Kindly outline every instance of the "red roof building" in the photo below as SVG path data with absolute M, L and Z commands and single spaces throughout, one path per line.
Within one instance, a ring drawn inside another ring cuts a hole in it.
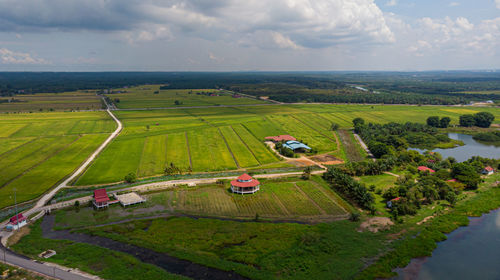
M 94 199 L 93 203 L 95 207 L 99 209 L 100 208 L 108 207 L 109 202 L 110 200 L 105 189 L 96 189 L 98 190 L 94 190 Z
M 487 166 L 483 169 L 482 174 L 489 175 L 493 174 L 494 173 L 494 169 L 490 166 Z
M 436 171 L 432 169 L 425 166 L 419 166 L 418 169 L 418 171 L 425 172 L 433 173 Z
M 296 139 L 295 137 L 288 135 L 279 135 L 277 136 L 271 136 L 265 137 L 266 140 L 270 140 L 274 142 L 289 141 L 295 141 Z
M 257 192 L 260 188 L 260 183 L 258 180 L 254 179 L 249 175 L 245 173 L 237 178 L 236 180 L 231 181 L 231 188 L 232 192 L 242 194 L 248 194 Z
M 7 230 L 16 230 L 23 226 L 27 224 L 27 220 L 26 217 L 24 217 L 22 213 L 20 213 L 10 218 L 9 221 L 8 225 L 6 227 Z

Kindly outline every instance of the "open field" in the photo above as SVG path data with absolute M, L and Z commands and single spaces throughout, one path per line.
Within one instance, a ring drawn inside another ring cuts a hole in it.
M 100 97 L 98 97 L 94 91 L 77 91 L 75 92 L 53 93 L 24 94 L 16 95 L 12 97 L 0 97 L 0 112 L 27 112 L 52 111 L 90 110 L 102 109 L 103 105 Z
M 174 107 L 197 106 L 237 105 L 246 104 L 259 104 L 270 103 L 266 101 L 243 97 L 237 98 L 232 97 L 232 93 L 227 91 L 212 89 L 172 89 L 160 90 L 160 85 L 146 85 L 134 87 L 114 89 L 112 94 L 105 95 L 112 100 L 118 108 L 126 109 L 131 108 L 151 108 Z
M 77 112 L 72 113 L 52 113 L 12 114 L 4 115 L 0 122 L 0 128 L 3 132 L 0 137 L 0 208 L 14 204 L 13 192 L 17 189 L 17 202 L 23 202 L 37 197 L 50 188 L 74 170 L 82 162 L 105 140 L 109 133 L 115 129 L 115 124 L 109 117 L 106 112 Z
M 142 177 L 161 175 L 166 166 L 172 163 L 186 171 L 190 168 L 194 172 L 216 171 L 241 169 L 252 169 L 261 165 L 278 162 L 279 158 L 270 151 L 263 142 L 266 136 L 282 134 L 290 134 L 307 143 L 320 154 L 336 151 L 334 155 L 342 157 L 344 147 L 337 147 L 334 133 L 328 129 L 333 121 L 344 128 L 351 127 L 352 118 L 361 117 L 368 122 L 383 123 L 392 122 L 425 122 L 427 117 L 432 115 L 447 116 L 452 119 L 452 124 L 458 124 L 458 119 L 461 114 L 489 111 L 496 116 L 495 122 L 500 123 L 500 110 L 489 108 L 430 106 L 368 105 L 332 105 L 302 104 L 300 105 L 283 105 L 184 109 L 137 111 L 115 111 L 124 124 L 124 129 L 120 136 L 111 144 L 80 179 L 76 184 L 85 185 L 121 181 L 126 174 L 133 172 Z M 359 150 L 357 143 L 353 144 Z

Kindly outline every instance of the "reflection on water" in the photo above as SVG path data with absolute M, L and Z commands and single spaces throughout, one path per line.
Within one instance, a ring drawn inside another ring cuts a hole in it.
M 500 210 L 496 210 L 477 218 L 470 218 L 470 222 L 469 226 L 459 228 L 448 235 L 448 239 L 438 244 L 431 257 L 415 259 L 405 268 L 396 270 L 400 275 L 394 279 L 422 280 L 455 279 L 479 279 L 483 280 L 496 279 L 500 279 Z
M 451 139 L 460 140 L 466 145 L 450 149 L 437 149 L 431 150 L 439 153 L 445 158 L 450 157 L 454 157 L 457 161 L 462 162 L 467 160 L 473 156 L 479 156 L 489 158 L 500 158 L 500 148 L 492 144 L 487 144 L 480 142 L 475 141 L 472 136 L 463 134 L 453 133 L 449 133 L 448 135 Z M 420 152 L 425 151 L 420 149 L 410 148 L 412 150 L 416 150 Z

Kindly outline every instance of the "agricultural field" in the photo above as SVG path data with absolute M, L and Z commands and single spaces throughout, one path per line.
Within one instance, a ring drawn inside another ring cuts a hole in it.
M 0 121 L 0 208 L 14 204 L 14 190 L 16 190 L 17 202 L 23 202 L 36 198 L 56 184 L 78 167 L 108 136 L 115 128 L 116 124 L 106 112 L 84 112 L 62 113 L 56 112 L 54 113 L 15 114 L 5 114 Z
M 141 177 L 162 175 L 166 166 L 172 163 L 184 171 L 203 172 L 234 170 L 250 170 L 262 166 L 280 162 L 279 158 L 262 142 L 267 135 L 289 134 L 306 143 L 320 154 L 329 153 L 341 158 L 353 160 L 366 156 L 350 135 L 349 147 L 338 144 L 338 136 L 329 129 L 332 123 L 337 123 L 343 128 L 351 128 L 353 118 L 362 117 L 368 122 L 383 123 L 392 122 L 425 122 L 427 117 L 432 115 L 447 116 L 452 119 L 452 125 L 457 124 L 459 116 L 466 113 L 475 113 L 481 111 L 489 111 L 496 116 L 496 123 L 500 123 L 500 111 L 493 108 L 486 108 L 443 106 L 352 105 L 330 105 L 305 104 L 301 105 L 281 105 L 205 108 L 184 108 L 165 110 L 127 111 L 115 111 L 116 115 L 124 124 L 124 129 L 120 135 L 99 157 L 77 183 L 77 185 L 86 185 L 115 182 L 123 180 L 124 176 L 132 172 Z M 353 154 L 353 147 L 358 151 Z
M 222 90 L 210 89 L 167 89 L 161 90 L 159 85 L 145 85 L 134 87 L 113 89 L 111 94 L 106 94 L 117 107 L 122 109 L 139 108 L 162 108 L 169 107 L 204 106 L 232 105 L 253 104 L 264 104 L 269 102 L 262 100 L 244 97 L 232 98 L 232 92 Z
M 76 92 L 52 93 L 24 94 L 16 95 L 12 97 L 0 97 L 0 112 L 29 112 L 52 111 L 68 111 L 91 110 L 98 110 L 103 108 L 103 104 L 100 97 L 96 95 L 96 91 L 74 91 Z
M 134 217 L 149 216 L 161 214 L 170 215 L 184 214 L 205 217 L 216 217 L 251 220 L 257 216 L 261 219 L 298 221 L 311 223 L 324 222 L 346 217 L 350 209 L 347 203 L 333 191 L 329 187 L 322 179 L 316 178 L 306 181 L 295 178 L 276 180 L 261 180 L 261 189 L 254 194 L 250 195 L 235 194 L 231 192 L 229 182 L 224 184 L 202 185 L 195 187 L 177 187 L 171 190 L 142 194 L 148 201 L 144 204 L 124 210 L 119 206 L 109 208 L 106 212 L 96 214 L 90 207 L 81 208 L 78 212 L 70 211 L 61 211 L 56 214 L 56 225 L 60 228 L 67 228 L 113 222 Z

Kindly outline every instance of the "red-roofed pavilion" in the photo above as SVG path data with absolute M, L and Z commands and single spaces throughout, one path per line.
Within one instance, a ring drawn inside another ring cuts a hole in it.
M 260 182 L 249 175 L 245 173 L 237 178 L 236 180 L 231 181 L 231 188 L 232 192 L 242 194 L 252 194 L 256 192 L 260 189 Z
M 95 207 L 99 209 L 100 208 L 108 207 L 108 204 L 110 200 L 105 189 L 96 189 L 98 190 L 94 190 L 94 199 L 93 203 Z

